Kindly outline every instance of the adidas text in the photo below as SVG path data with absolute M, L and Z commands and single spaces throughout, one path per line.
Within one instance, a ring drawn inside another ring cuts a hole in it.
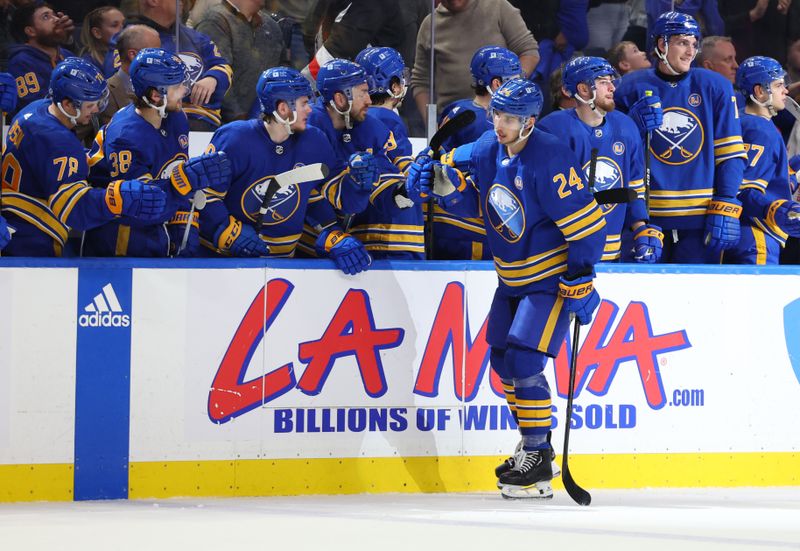
M 90 314 L 81 314 L 79 317 L 79 325 L 82 327 L 130 327 L 130 316 L 126 314 L 121 314 L 110 312 L 95 312 Z

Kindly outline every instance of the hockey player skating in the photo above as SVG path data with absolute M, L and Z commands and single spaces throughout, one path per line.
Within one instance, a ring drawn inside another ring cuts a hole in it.
M 636 192 L 637 198 L 629 203 L 602 205 L 607 224 L 607 239 L 602 261 L 611 261 L 632 257 L 636 262 L 649 263 L 658 262 L 662 251 L 663 235 L 659 227 L 648 223 L 648 215 L 644 199 L 644 154 L 638 129 L 631 119 L 615 110 L 614 94 L 616 72 L 607 60 L 597 57 L 582 57 L 571 60 L 563 69 L 563 81 L 566 92 L 578 102 L 576 108 L 554 112 L 543 118 L 536 127 L 562 139 L 576 154 L 588 179 L 593 148 L 597 151 L 594 186 L 594 191 L 628 187 Z M 626 223 L 632 231 L 634 240 L 633 253 L 621 250 L 622 236 Z
M 229 152 L 233 176 L 229 186 L 215 186 L 205 191 L 209 199 L 201 217 L 201 232 L 205 246 L 222 254 L 243 257 L 262 256 L 293 257 L 305 223 L 317 228 L 319 236 L 316 244 L 321 256 L 329 256 L 343 272 L 353 274 L 366 270 L 370 263 L 370 257 L 360 242 L 340 229 L 332 207 L 320 192 L 323 183 L 346 209 L 351 204 L 362 206 L 370 191 L 363 191 L 356 172 L 336 174 L 333 170 L 336 161 L 331 147 L 322 132 L 306 125 L 311 109 L 309 102 L 313 94 L 308 81 L 294 69 L 278 67 L 266 70 L 260 77 L 255 90 L 263 113 L 260 118 L 230 123 L 217 130 L 211 140 L 210 150 L 221 149 Z M 331 168 L 332 177 L 326 182 L 320 179 L 287 186 L 266 199 L 266 214 L 258 216 L 272 176 L 306 165 L 322 163 Z
M 441 207 L 470 217 L 482 212 L 499 282 L 490 311 L 486 338 L 491 347 L 490 364 L 502 381 L 510 408 L 516 412 L 523 446 L 515 454 L 512 468 L 498 475 L 503 496 L 515 498 L 552 498 L 551 452 L 547 439 L 551 426 L 551 392 L 543 371 L 547 358 L 556 355 L 568 329 L 570 313 L 574 313 L 578 323 L 588 324 L 601 299 L 593 287 L 594 265 L 601 259 L 607 227 L 602 212 L 580 175 L 581 169 L 573 152 L 556 138 L 533 127 L 544 101 L 536 84 L 518 78 L 502 85 L 489 103 L 495 130 L 484 134 L 474 145 L 469 164 L 470 176 L 467 180 L 453 167 L 430 161 L 412 165 L 408 178 L 409 196 L 433 194 Z
M 67 58 L 54 69 L 51 78 L 48 99 L 37 100 L 26 107 L 15 117 L 6 137 L 6 151 L 2 163 L 3 211 L 16 232 L 4 252 L 16 256 L 63 256 L 70 227 L 80 231 L 91 229 L 122 216 L 146 222 L 159 219 L 165 210 L 166 196 L 158 187 L 136 180 L 117 180 L 105 189 L 93 188 L 87 183 L 88 167 L 85 149 L 71 130 L 78 124 L 86 124 L 92 116 L 103 109 L 108 93 L 105 81 L 96 67 L 80 58 Z
M 135 101 L 115 114 L 111 121 L 99 132 L 90 154 L 90 178 L 93 185 L 105 187 L 111 182 L 121 179 L 136 179 L 149 182 L 163 190 L 167 197 L 167 207 L 160 218 L 146 222 L 121 218 L 86 232 L 82 253 L 87 256 L 165 257 L 177 253 L 187 221 L 191 228 L 189 243 L 180 255 L 196 256 L 199 251 L 197 212 L 192 215 L 193 220 L 189 223 L 190 199 L 192 191 L 226 183 L 230 176 L 229 164 L 223 152 L 188 159 L 188 122 L 180 101 L 190 88 L 187 68 L 177 55 L 158 48 L 140 50 L 132 62 L 129 71 Z
M 464 110 L 474 111 L 476 115 L 473 122 L 443 142 L 442 148 L 446 153 L 462 145 L 474 142 L 485 132 L 492 129 L 492 123 L 487 113 L 492 94 L 507 80 L 521 77 L 523 72 L 518 56 L 505 48 L 494 46 L 486 46 L 477 50 L 473 56 L 470 65 L 472 80 L 472 87 L 475 93 L 473 98 L 454 101 L 443 110 L 439 120 L 440 127 Z M 486 245 L 486 232 L 481 218 L 463 218 L 434 205 L 433 251 L 435 259 L 491 260 L 491 254 Z M 450 164 L 457 163 L 451 155 Z
M 322 130 L 336 154 L 337 171 L 343 168 L 358 174 L 357 180 L 368 193 L 361 208 L 347 211 L 358 214 L 345 217 L 345 229 L 361 240 L 374 258 L 424 258 L 424 239 L 421 210 L 397 191 L 404 178 L 399 165 L 404 158 L 391 131 L 379 120 L 367 112 L 371 102 L 366 72 L 361 66 L 348 60 L 334 59 L 322 66 L 317 74 L 317 86 L 321 97 L 312 110 L 308 123 Z M 326 187 L 325 195 L 336 208 L 341 210 L 340 200 Z
M 657 63 L 656 68 L 637 71 L 623 78 L 614 95 L 618 108 L 632 116 L 643 135 L 651 132 L 651 163 L 650 220 L 664 229 L 665 238 L 662 262 L 719 263 L 722 250 L 733 247 L 739 240 L 741 205 L 736 196 L 742 179 L 745 157 L 735 97 L 731 84 L 722 75 L 703 69 L 690 67 L 698 51 L 701 36 L 697 23 L 691 16 L 676 12 L 666 12 L 655 22 L 652 39 Z
M 736 86 L 746 98 L 746 105 L 741 114 L 742 135 L 748 155 L 743 181 L 739 194 L 743 209 L 740 241 L 733 247 L 725 251 L 723 258 L 725 263 L 748 264 L 779 264 L 780 249 L 784 246 L 788 236 L 800 237 L 800 205 L 792 199 L 786 148 L 779 132 L 772 121 L 772 117 L 785 108 L 787 92 L 785 80 L 786 72 L 775 59 L 759 56 L 749 58 L 740 65 L 736 74 Z

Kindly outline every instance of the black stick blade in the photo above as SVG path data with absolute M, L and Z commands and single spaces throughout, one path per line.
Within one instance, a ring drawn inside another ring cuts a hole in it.
M 475 112 L 468 110 L 462 111 L 442 125 L 432 137 L 429 144 L 429 148 L 432 149 L 435 154 L 445 140 L 473 122 L 476 117 Z
M 569 469 L 568 464 L 565 459 L 562 466 L 562 481 L 569 496 L 577 503 L 582 506 L 589 506 L 591 503 L 591 494 L 577 484 L 573 478 Z

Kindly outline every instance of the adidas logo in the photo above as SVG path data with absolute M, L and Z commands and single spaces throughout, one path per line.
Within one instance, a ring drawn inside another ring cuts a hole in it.
M 103 287 L 102 292 L 96 295 L 91 303 L 83 308 L 86 313 L 80 314 L 78 322 L 80 327 L 130 327 L 130 316 L 122 313 L 123 311 L 112 285 L 109 283 Z

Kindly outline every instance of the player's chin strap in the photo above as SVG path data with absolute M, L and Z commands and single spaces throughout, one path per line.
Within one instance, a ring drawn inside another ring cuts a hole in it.
M 667 59 L 667 55 L 669 50 L 669 42 L 668 37 L 663 36 L 665 48 L 663 55 L 659 50 L 657 42 L 655 48 L 655 54 L 658 59 L 664 64 L 667 69 L 673 76 L 677 76 L 683 74 L 674 70 L 670 64 Z M 692 59 L 692 63 L 699 52 L 695 49 L 695 53 Z
M 56 106 L 63 115 L 68 118 L 70 122 L 73 126 L 77 126 L 77 119 L 80 117 L 81 113 L 80 107 L 81 103 L 79 102 L 74 102 L 76 110 L 76 115 L 69 115 L 63 107 L 61 102 L 56 102 Z
M 754 94 L 750 93 L 749 97 L 753 102 L 761 107 L 765 107 L 768 111 L 771 117 L 775 117 L 777 115 L 777 111 L 774 109 L 773 102 L 773 95 L 770 84 L 762 87 L 768 89 L 768 97 L 766 101 L 762 102 L 757 99 Z
M 146 96 L 142 96 L 142 100 L 147 106 L 156 110 L 162 119 L 167 118 L 166 107 L 167 109 L 167 101 L 166 94 L 163 95 L 163 100 L 162 104 L 158 106 L 153 104 L 149 100 Z
M 339 111 L 333 99 L 329 103 L 334 110 L 343 117 L 346 129 L 352 129 L 352 124 L 350 118 L 350 112 L 353 103 L 351 99 L 348 98 L 348 106 L 346 111 Z
M 525 124 L 523 123 L 519 131 L 518 139 L 513 143 L 515 144 L 519 143 L 527 139 L 532 133 L 534 129 L 534 125 L 532 124 L 526 133 Z
M 606 111 L 596 106 L 595 99 L 596 101 L 596 89 L 593 85 L 592 90 L 592 96 L 588 100 L 584 100 L 578 93 L 575 93 L 573 97 L 579 102 L 590 107 L 590 109 L 602 117 L 606 115 Z
M 297 121 L 298 115 L 296 110 L 292 110 L 292 116 L 291 120 L 287 121 L 280 116 L 276 110 L 272 112 L 272 114 L 276 121 L 283 125 L 287 131 L 288 135 L 292 135 L 293 133 L 291 126 L 293 124 Z

